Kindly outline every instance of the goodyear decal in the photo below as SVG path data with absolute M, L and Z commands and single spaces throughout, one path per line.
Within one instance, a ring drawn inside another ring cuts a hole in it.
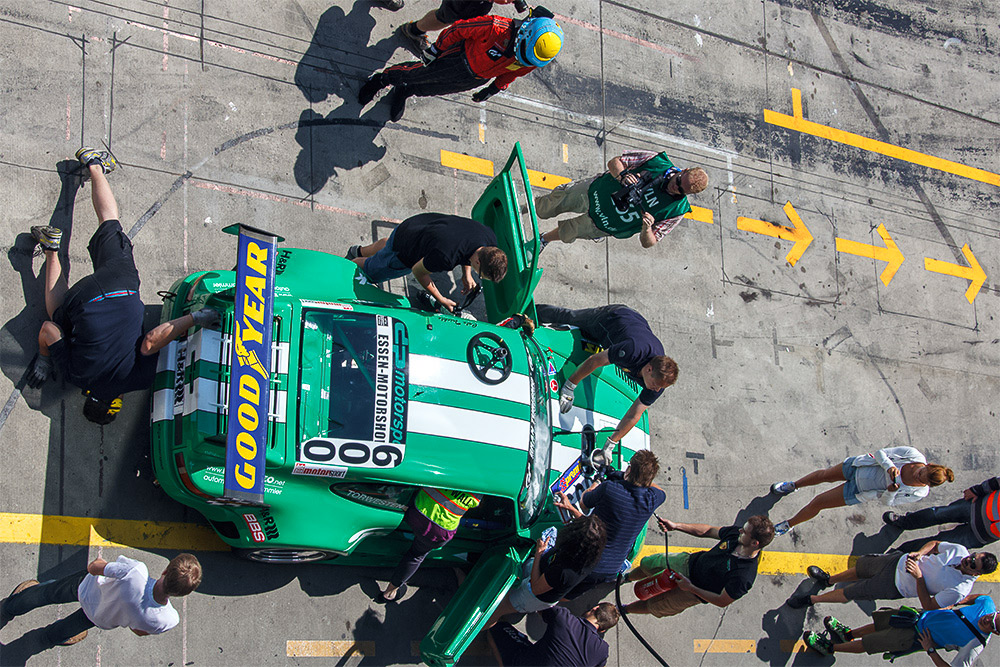
M 223 500 L 256 505 L 264 503 L 264 472 L 270 398 L 271 338 L 277 237 L 241 225 L 239 234 L 232 352 L 230 362 L 231 373 L 228 412 L 226 462 Z

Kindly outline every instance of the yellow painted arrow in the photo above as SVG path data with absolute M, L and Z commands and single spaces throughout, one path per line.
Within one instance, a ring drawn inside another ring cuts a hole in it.
M 904 261 L 904 257 L 896 244 L 890 236 L 882 223 L 876 228 L 886 247 L 884 248 L 869 244 L 865 244 L 836 237 L 836 247 L 837 251 L 881 261 L 886 261 L 887 265 L 880 277 L 883 284 L 887 286 Z
M 968 267 L 925 257 L 925 270 L 966 279 L 971 281 L 965 295 L 970 304 L 974 301 L 987 276 L 972 252 L 968 244 L 965 244 L 961 250 L 969 263 Z
M 782 226 L 769 222 L 741 216 L 737 218 L 737 229 L 765 235 L 787 241 L 794 241 L 794 245 L 786 257 L 786 261 L 793 267 L 812 242 L 814 238 L 793 207 L 790 201 L 784 205 L 784 212 L 794 227 L 792 228 Z

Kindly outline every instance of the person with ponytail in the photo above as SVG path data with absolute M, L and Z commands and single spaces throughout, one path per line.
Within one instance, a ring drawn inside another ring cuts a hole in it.
M 878 499 L 890 507 L 915 502 L 927 496 L 930 488 L 954 480 L 954 472 L 949 468 L 935 464 L 928 464 L 923 454 L 913 447 L 901 446 L 881 449 L 875 452 L 846 458 L 843 463 L 824 469 L 814 471 L 795 481 L 777 482 L 771 486 L 771 493 L 781 496 L 788 495 L 799 488 L 821 484 L 842 482 L 839 486 L 819 494 L 790 519 L 775 524 L 775 533 L 782 536 L 795 526 L 811 519 L 824 509 L 854 505 L 866 501 Z

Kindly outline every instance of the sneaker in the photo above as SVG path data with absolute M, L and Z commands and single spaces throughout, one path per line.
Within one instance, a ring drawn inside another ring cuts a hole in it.
M 885 524 L 892 527 L 896 527 L 896 523 L 901 517 L 900 515 L 892 511 L 887 511 L 882 515 L 882 519 Z
M 22 582 L 15 587 L 7 598 L 0 605 L 0 617 L 5 618 L 11 618 L 16 615 L 11 614 L 6 611 L 6 604 L 10 598 L 18 594 L 31 587 L 39 584 L 38 580 L 31 579 Z
M 345 256 L 345 258 L 349 260 L 353 260 L 360 257 L 361 245 L 353 245 L 349 247 L 349 248 Z
M 796 490 L 795 482 L 787 481 L 783 481 L 772 484 L 770 488 L 770 492 L 779 496 L 785 496 L 790 494 Z
M 786 602 L 789 608 L 794 609 L 801 609 L 812 605 L 811 596 L 810 594 L 800 594 L 791 596 Z
M 815 632 L 806 632 L 803 637 L 804 642 L 808 647 L 821 654 L 827 656 L 833 654 L 833 642 L 829 639 Z
M 425 51 L 430 48 L 431 44 L 425 33 L 418 33 L 414 22 L 408 22 L 399 26 L 398 31 L 412 46 L 417 54 L 423 59 L 426 59 Z
M 408 589 L 405 583 L 396 589 L 394 597 L 390 599 L 385 597 L 384 592 L 381 592 L 372 600 L 379 604 L 387 604 L 396 603 L 402 600 Z
M 405 106 L 408 95 L 401 87 L 395 87 L 393 95 L 390 110 L 390 120 L 393 122 L 398 122 L 402 117 L 405 111 Z
M 811 564 L 807 569 L 807 575 L 812 579 L 818 582 L 822 588 L 830 587 L 830 575 L 820 567 Z
M 784 520 L 774 525 L 775 535 L 780 536 L 785 534 L 789 532 L 791 528 L 788 521 Z
M 113 155 L 108 151 L 101 151 L 91 148 L 83 147 L 76 152 L 75 156 L 83 165 L 88 166 L 96 164 L 100 165 L 104 174 L 108 174 L 115 170 L 119 165 Z
M 83 640 L 87 637 L 88 632 L 89 631 L 85 630 L 80 633 L 70 638 L 63 642 L 61 642 L 57 645 L 64 646 L 70 646 L 78 643 Z
M 40 246 L 46 250 L 59 251 L 62 233 L 61 229 L 50 226 L 32 226 L 30 230 L 32 236 Z
M 823 620 L 824 625 L 834 643 L 845 643 L 853 640 L 852 629 L 835 618 L 831 616 L 826 616 Z
M 371 102 L 379 91 L 383 89 L 386 85 L 382 72 L 377 72 L 368 77 L 368 78 L 359 91 L 358 96 L 359 105 L 364 106 Z
M 388 9 L 392 11 L 398 11 L 404 7 L 404 0 L 380 0 L 380 3 Z

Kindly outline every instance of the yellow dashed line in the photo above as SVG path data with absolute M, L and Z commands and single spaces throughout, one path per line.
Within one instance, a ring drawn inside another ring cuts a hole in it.
M 487 176 L 492 178 L 494 175 L 494 166 L 492 161 L 452 152 L 441 149 L 440 154 L 441 165 Z
M 692 206 L 692 211 L 684 215 L 684 217 L 697 221 L 709 224 L 714 224 L 714 214 L 713 210 L 696 206 Z
M 365 657 L 375 657 L 375 641 L 354 641 L 350 640 L 342 641 L 308 640 L 288 640 L 286 644 L 286 657 L 342 657 L 354 655 Z
M 571 179 L 534 170 L 528 169 L 529 183 L 534 187 L 538 187 L 552 189 L 561 185 L 571 182 Z
M 802 116 L 801 90 L 793 88 L 792 93 L 793 116 L 764 109 L 764 119 L 766 123 L 818 137 L 927 167 L 1000 187 L 1000 175 L 990 172 L 908 149 L 806 120 Z

